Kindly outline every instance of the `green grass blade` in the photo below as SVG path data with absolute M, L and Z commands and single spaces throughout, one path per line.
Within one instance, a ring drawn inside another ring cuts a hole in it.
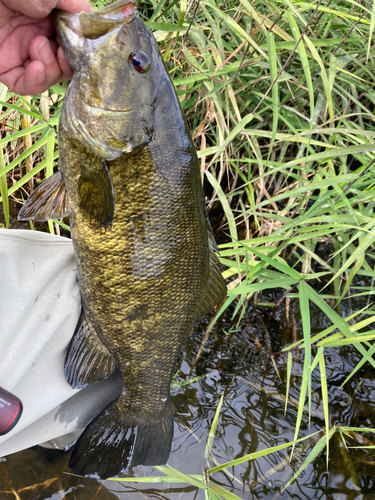
M 153 467 L 157 470 L 171 477 L 179 480 L 179 482 L 183 482 L 194 486 L 201 489 L 206 489 L 207 486 L 202 475 L 198 479 L 196 475 L 187 475 L 180 472 L 168 465 L 165 466 L 161 466 Z
M 318 455 L 322 452 L 326 445 L 326 436 L 322 436 L 317 443 L 293 476 L 286 484 L 282 490 L 286 490 L 302 472 L 306 469 L 309 464 L 313 462 Z M 333 435 L 336 431 L 336 426 L 333 426 L 330 431 L 328 437 L 329 441 Z
M 201 4 L 206 5 L 215 11 L 219 15 L 223 18 L 224 22 L 228 24 L 237 34 L 241 40 L 246 39 L 253 48 L 267 60 L 268 60 L 267 53 L 260 48 L 260 47 L 246 31 L 233 19 L 222 10 L 217 7 L 214 3 L 206 2 L 201 0 Z
M 367 53 L 367 61 L 369 58 L 370 53 L 370 49 L 372 42 L 372 36 L 374 31 L 375 25 L 375 0 L 372 1 L 371 21 L 368 38 Z
M 0 176 L 0 191 L 3 208 L 4 216 L 5 220 L 6 228 L 9 228 L 9 200 L 8 196 L 9 196 L 6 176 Z M 0 172 L 5 169 L 4 151 L 1 145 L 0 147 Z
M 362 367 L 366 362 L 367 361 L 365 357 L 363 357 L 357 364 L 341 385 L 340 388 L 342 388 Z M 373 345 L 367 352 L 368 356 L 373 356 L 375 352 L 375 344 L 373 344 Z
M 237 295 L 238 294 L 247 294 L 257 292 L 263 290 L 278 288 L 283 288 L 287 290 L 297 283 L 299 281 L 292 278 L 286 278 L 271 280 L 261 283 L 255 283 L 250 285 L 242 284 L 234 289 L 228 289 L 228 297 Z
M 274 36 L 272 32 L 268 32 L 267 36 L 268 46 L 268 52 L 269 56 L 270 66 L 271 81 L 275 81 L 275 82 L 272 88 L 272 104 L 273 108 L 272 119 L 272 135 L 267 160 L 269 160 L 271 154 L 277 131 L 278 122 L 279 104 L 279 89 L 277 79 L 277 57 L 275 45 L 275 41 Z
M 326 285 L 326 287 L 342 274 L 359 258 L 366 252 L 367 248 L 371 246 L 375 241 L 375 231 L 372 231 L 367 235 L 345 262 Z
M 9 202 L 8 195 L 9 197 L 7 181 L 6 177 L 0 177 L 0 193 L 3 204 L 3 209 L 6 227 L 9 228 Z M 4 151 L 1 145 L 0 148 L 0 171 L 5 168 L 6 162 L 4 156 Z M 0 83 L 0 101 L 4 101 L 7 91 L 7 87 L 2 83 Z
M 15 140 L 16 139 L 23 137 L 28 134 L 32 134 L 43 130 L 46 129 L 46 125 L 47 124 L 43 123 L 42 124 L 38 124 L 11 134 L 1 139 L 0 140 L 0 145 L 3 145 Z
M 23 153 L 10 163 L 1 171 L 0 172 L 0 178 L 5 175 L 10 171 L 17 166 L 24 160 L 30 156 L 31 154 L 45 145 L 47 141 L 47 136 L 45 135 L 41 138 Z
M 38 119 L 39 120 L 44 121 L 44 119 L 42 115 L 38 113 L 32 111 L 10 103 L 8 102 L 0 101 L 0 106 L 3 106 L 17 111 L 21 114 L 25 114 L 33 117 Z
M 228 202 L 228 200 L 216 178 L 208 171 L 206 171 L 205 174 L 210 183 L 214 189 L 220 201 L 227 219 L 228 224 L 231 236 L 234 241 L 238 239 L 237 233 L 237 229 L 234 215 Z
M 28 183 L 29 180 L 31 179 L 41 171 L 46 168 L 46 166 L 47 160 L 45 159 L 34 167 L 31 171 L 24 175 L 15 185 L 11 186 L 8 190 L 8 196 L 9 196 L 15 192 L 23 186 Z M 54 160 L 58 159 L 59 154 L 57 150 L 55 153 L 54 151 Z M 2 198 L 0 198 L 0 202 L 3 202 Z M 2 177 L 0 175 L 0 182 Z
M 238 242 L 245 248 L 250 252 L 254 254 L 266 263 L 271 266 L 276 268 L 282 273 L 296 280 L 301 280 L 303 276 L 299 272 L 292 268 L 284 261 L 281 262 L 266 255 L 257 250 L 255 247 L 251 247 L 242 242 Z
M 299 55 L 301 60 L 306 82 L 308 88 L 310 104 L 310 121 L 311 125 L 313 124 L 314 108 L 314 93 L 312 80 L 311 75 L 309 62 L 304 45 L 303 38 L 299 43 L 297 49 Z M 300 38 L 301 34 L 299 28 L 295 19 L 291 12 L 286 12 L 286 16 L 291 27 L 296 43 Z
M 286 382 L 287 382 L 286 389 L 285 404 L 284 413 L 284 417 L 286 414 L 289 396 L 290 384 L 291 375 L 292 363 L 293 359 L 292 358 L 292 353 L 288 351 L 287 360 L 287 369 Z
M 53 173 L 54 156 L 55 140 L 55 133 L 54 129 L 50 129 L 47 136 L 46 151 L 46 178 L 50 177 Z M 54 228 L 53 221 L 49 219 L 48 224 L 50 233 L 54 235 Z
M 303 335 L 304 341 L 305 354 L 304 361 L 304 367 L 303 369 L 306 374 L 307 382 L 308 403 L 309 413 L 309 421 L 310 423 L 311 407 L 311 332 L 310 319 L 309 296 L 309 284 L 308 286 L 304 280 L 299 283 L 299 299 L 302 322 Z
M 319 54 L 311 40 L 304 34 L 304 39 L 310 51 L 314 58 L 318 63 L 320 68 L 322 80 L 325 92 L 329 114 L 332 123 L 334 119 L 334 114 L 332 98 L 331 90 L 327 74 L 324 63 L 319 55 Z
M 212 446 L 216 432 L 218 421 L 220 414 L 221 409 L 223 402 L 224 397 L 224 393 L 223 393 L 220 399 L 217 407 L 215 413 L 211 426 L 207 441 L 206 447 L 205 450 L 205 458 L 207 459 L 210 457 L 211 453 Z
M 220 465 L 214 467 L 208 470 L 208 473 L 211 474 L 221 471 L 227 468 L 233 467 L 236 465 L 262 457 L 287 448 L 296 444 L 304 440 L 308 439 L 317 434 L 317 432 L 309 435 L 298 439 L 291 442 L 286 443 L 254 452 L 239 458 Z
M 303 369 L 301 385 L 296 419 L 294 437 L 294 441 L 297 442 L 297 438 L 299 433 L 300 427 L 302 420 L 307 389 L 307 373 L 305 365 L 304 365 Z M 294 450 L 295 443 L 294 443 L 291 450 L 290 457 L 292 457 Z M 310 416 L 310 410 L 309 413 Z
M 310 287 L 309 294 L 309 299 L 315 303 L 327 316 L 343 334 L 347 337 L 351 337 L 351 333 L 346 322 L 332 309 L 329 306 L 319 295 L 314 289 Z M 355 346 L 360 353 L 361 353 L 365 360 L 369 362 L 374 369 L 375 367 L 375 362 L 371 355 L 370 350 L 369 352 L 360 344 L 355 344 Z
M 203 475 L 190 475 L 188 480 L 184 477 L 185 478 L 176 477 L 172 474 L 169 474 L 169 472 L 164 470 L 160 470 L 161 468 L 155 466 L 155 470 L 159 470 L 160 472 L 164 472 L 167 474 L 164 476 L 138 477 L 140 478 L 132 477 L 120 478 L 116 477 L 106 479 L 109 481 L 114 481 L 136 483 L 179 483 L 190 484 L 190 480 L 191 478 L 195 479 L 199 481 L 202 479 Z
M 214 163 L 217 158 L 225 149 L 232 141 L 235 137 L 241 133 L 246 125 L 251 122 L 254 117 L 255 116 L 251 113 L 247 115 L 235 126 L 227 137 L 217 150 L 208 167 L 209 167 Z
M 217 483 L 210 483 L 210 488 L 213 492 L 218 494 L 222 496 L 222 498 L 229 500 L 242 500 L 242 499 L 233 493 L 216 484 Z
M 329 432 L 329 411 L 328 392 L 326 371 L 325 367 L 324 348 L 320 346 L 318 350 L 319 360 L 319 365 L 321 381 L 321 389 L 325 421 L 326 437 L 326 466 L 328 471 L 329 453 L 329 439 L 330 441 Z

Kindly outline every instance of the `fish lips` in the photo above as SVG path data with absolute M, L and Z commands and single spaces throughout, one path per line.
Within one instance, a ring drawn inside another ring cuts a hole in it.
M 78 14 L 70 14 L 64 11 L 56 9 L 52 12 L 59 42 L 64 50 L 64 55 L 69 64 L 75 72 L 79 72 L 81 58 L 87 47 L 87 41 L 97 39 L 105 35 L 111 31 L 123 25 L 131 22 L 138 14 L 135 8 L 135 3 L 131 0 L 121 0 L 113 4 L 109 5 L 92 13 L 82 12 Z

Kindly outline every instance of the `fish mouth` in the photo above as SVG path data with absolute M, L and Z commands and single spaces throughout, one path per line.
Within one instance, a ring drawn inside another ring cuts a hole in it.
M 138 14 L 133 0 L 121 0 L 113 4 L 108 5 L 91 13 L 82 12 L 79 14 L 69 14 L 60 10 L 54 10 L 54 19 L 59 37 L 64 39 L 65 44 L 69 45 L 69 38 L 73 35 L 90 39 L 97 39 L 125 23 L 130 23 Z

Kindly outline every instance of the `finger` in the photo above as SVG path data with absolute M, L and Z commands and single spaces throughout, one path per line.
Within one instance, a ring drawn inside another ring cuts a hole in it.
M 0 81 L 4 83 L 11 91 L 21 95 L 35 95 L 43 92 L 50 86 L 46 85 L 45 70 L 44 64 L 40 61 L 33 61 L 25 67 L 19 67 L 15 68 L 1 75 L 0 76 Z
M 66 80 L 71 79 L 73 75 L 73 71 L 65 58 L 62 47 L 59 47 L 57 53 L 57 59 L 62 72 L 61 80 Z
M 57 58 L 55 56 L 48 39 L 42 36 L 38 36 L 33 39 L 30 45 L 30 58 L 24 66 L 15 68 L 0 76 L 0 80 L 8 86 L 13 91 L 22 95 L 32 95 L 39 94 L 46 90 L 60 79 L 70 79 L 72 72 L 67 63 L 62 61 L 63 68 L 61 68 Z
M 59 0 L 56 6 L 58 8 L 64 10 L 69 13 L 78 13 L 82 11 L 88 12 L 92 12 L 94 10 L 91 6 L 87 0 Z
M 34 18 L 42 18 L 48 16 L 53 8 L 57 7 L 70 13 L 77 13 L 82 11 L 91 12 L 93 10 L 87 0 L 36 0 L 32 1 L 28 0 L 1 0 L 6 6 L 14 11 L 19 12 L 27 16 Z
M 29 49 L 31 61 L 41 61 L 44 65 L 44 75 L 46 80 L 45 85 L 51 86 L 57 82 L 57 80 L 61 79 L 62 72 L 61 68 L 52 48 L 49 40 L 45 37 L 41 36 L 37 36 L 31 41 Z M 42 72 L 36 78 L 42 78 Z
M 20 0 L 2 0 L 2 3 L 12 10 L 17 13 L 21 13 L 27 16 L 34 18 L 42 18 L 48 16 L 49 14 L 56 4 L 55 0 L 34 0 L 30 1 Z

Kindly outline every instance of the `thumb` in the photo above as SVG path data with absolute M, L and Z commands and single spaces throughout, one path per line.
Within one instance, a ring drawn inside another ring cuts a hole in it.
M 59 0 L 57 3 L 56 7 L 69 13 L 78 13 L 83 11 L 87 12 L 91 12 L 94 10 L 87 0 Z
M 27 1 L 23 0 L 2 0 L 2 3 L 6 5 L 10 9 L 16 12 L 19 12 L 31 18 L 43 18 L 48 16 L 55 7 L 65 10 L 70 13 L 77 13 L 82 11 L 89 12 L 93 10 L 88 1 L 86 0 L 31 0 Z

